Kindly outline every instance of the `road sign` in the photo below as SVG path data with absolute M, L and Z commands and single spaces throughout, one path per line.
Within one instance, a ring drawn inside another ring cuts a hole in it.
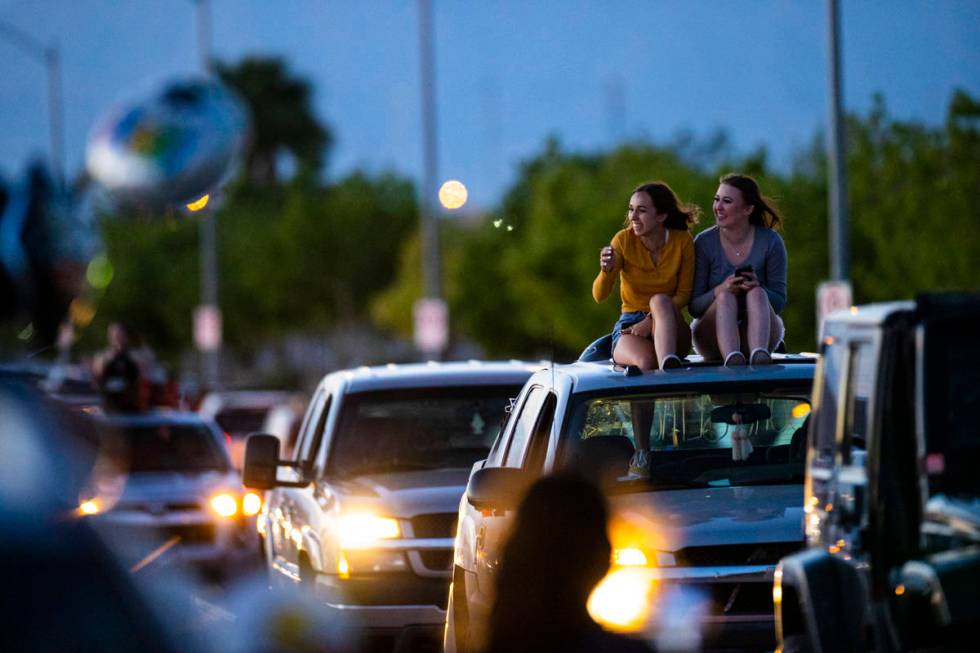
M 419 350 L 428 354 L 436 354 L 442 352 L 448 344 L 448 308 L 444 300 L 433 298 L 422 298 L 415 303 L 413 312 L 414 320 L 414 342 Z
M 220 309 L 213 305 L 200 305 L 195 309 L 193 318 L 194 322 L 194 336 L 195 344 L 200 351 L 205 352 L 217 351 L 220 347 L 222 342 L 222 317 Z
M 853 302 L 851 285 L 849 281 L 827 281 L 819 284 L 817 289 L 816 300 L 817 334 L 822 334 L 822 326 L 824 318 L 835 311 L 850 308 Z

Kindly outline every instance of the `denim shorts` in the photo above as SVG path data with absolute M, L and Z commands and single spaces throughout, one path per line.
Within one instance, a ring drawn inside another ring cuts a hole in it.
M 611 352 L 614 352 L 617 343 L 623 329 L 633 325 L 643 320 L 649 313 L 641 311 L 634 311 L 632 312 L 623 312 L 617 321 L 612 332 Z

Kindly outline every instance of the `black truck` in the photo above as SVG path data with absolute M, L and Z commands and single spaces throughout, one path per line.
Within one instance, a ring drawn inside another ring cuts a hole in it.
M 824 322 L 809 425 L 804 512 L 807 549 L 782 559 L 775 572 L 773 589 L 778 643 L 782 651 L 814 651 L 975 650 L 980 614 L 980 337 L 980 294 L 932 294 L 910 301 L 862 306 L 833 314 Z

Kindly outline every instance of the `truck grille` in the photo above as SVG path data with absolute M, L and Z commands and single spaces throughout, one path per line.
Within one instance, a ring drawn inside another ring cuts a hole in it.
M 455 537 L 457 513 L 433 513 L 429 514 L 418 515 L 410 520 L 413 532 L 415 538 L 450 538 Z
M 419 552 L 423 565 L 428 569 L 434 571 L 448 571 L 452 568 L 453 554 L 452 550 L 440 551 L 423 550 Z

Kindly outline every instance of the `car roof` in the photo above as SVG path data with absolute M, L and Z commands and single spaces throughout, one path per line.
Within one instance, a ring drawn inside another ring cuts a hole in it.
M 772 354 L 773 363 L 768 365 L 727 368 L 720 364 L 704 362 L 699 356 L 690 356 L 684 366 L 666 371 L 657 370 L 626 376 L 624 367 L 610 362 L 576 362 L 571 364 L 555 366 L 554 373 L 569 376 L 573 385 L 573 392 L 578 393 L 624 388 L 649 389 L 653 387 L 668 387 L 723 383 L 788 382 L 803 382 L 812 381 L 814 375 L 816 356 L 811 354 Z M 547 372 L 537 374 L 535 378 L 547 381 Z
M 348 382 L 347 392 L 359 392 L 392 389 L 452 387 L 469 386 L 522 385 L 536 371 L 547 368 L 548 362 L 504 361 L 483 361 L 471 360 L 466 361 L 389 364 L 381 366 L 366 366 L 332 373 L 324 379 L 341 378 Z

